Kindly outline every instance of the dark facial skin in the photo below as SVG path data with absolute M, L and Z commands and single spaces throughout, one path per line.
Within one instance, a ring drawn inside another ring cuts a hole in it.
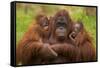
M 66 35 L 67 31 L 66 28 L 67 27 L 66 23 L 67 21 L 65 17 L 61 16 L 62 17 L 58 17 L 56 20 L 56 27 L 55 32 L 56 36 L 60 39 L 64 39 Z
M 51 27 L 52 30 L 51 31 L 50 43 L 53 44 L 51 43 L 57 42 L 61 43 L 66 41 L 66 38 L 67 40 L 70 32 L 71 32 L 72 28 L 71 29 L 71 24 L 73 24 L 69 15 L 67 11 L 66 10 L 62 10 L 58 12 L 53 16 L 52 20 L 51 18 L 51 23 L 49 24 L 52 24 Z M 52 42 L 52 40 L 53 40 L 53 41 Z

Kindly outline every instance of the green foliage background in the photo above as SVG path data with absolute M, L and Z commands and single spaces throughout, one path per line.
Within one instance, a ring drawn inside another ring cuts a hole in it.
M 85 28 L 89 34 L 93 37 L 93 42 L 95 46 L 96 44 L 96 8 L 94 7 L 90 8 L 92 7 L 86 7 L 72 6 L 63 6 L 59 5 L 61 6 L 57 5 L 46 5 L 34 4 L 36 5 L 32 4 L 18 3 L 16 5 L 16 32 L 17 30 L 16 36 L 17 34 L 16 39 L 16 43 L 18 43 L 23 36 L 26 31 L 27 31 L 29 26 L 32 22 L 33 21 L 34 21 L 37 14 L 41 13 L 45 13 L 48 17 L 52 16 L 58 11 L 64 9 L 68 11 L 73 21 L 74 19 L 74 21 L 81 20 L 83 23 Z

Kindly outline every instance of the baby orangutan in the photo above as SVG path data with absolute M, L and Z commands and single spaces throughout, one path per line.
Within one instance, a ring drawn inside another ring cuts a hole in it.
M 96 61 L 96 52 L 94 46 L 92 42 L 92 37 L 88 34 L 83 25 L 81 22 L 79 22 L 75 24 L 74 23 L 73 30 L 70 34 L 69 37 L 73 44 L 74 45 L 75 45 L 77 52 L 77 59 L 76 57 L 77 62 L 82 62 L 86 61 L 84 62 L 89 61 Z
M 80 21 L 79 23 L 75 23 L 73 27 L 73 31 L 70 33 L 69 37 L 74 44 L 76 43 L 76 39 L 78 35 L 81 31 L 83 29 L 83 25 Z

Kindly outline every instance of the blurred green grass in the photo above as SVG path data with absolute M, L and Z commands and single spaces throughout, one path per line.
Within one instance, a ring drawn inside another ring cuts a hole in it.
M 68 11 L 69 11 L 70 15 L 73 21 L 74 19 L 74 21 L 81 20 L 83 22 L 84 26 L 87 31 L 93 38 L 93 44 L 96 45 L 96 15 L 89 15 L 91 16 L 87 15 L 86 14 L 84 11 L 84 7 L 80 7 L 66 6 L 60 6 L 50 5 L 52 6 L 48 5 L 43 6 L 39 5 L 31 5 L 31 8 L 26 9 L 29 11 L 25 12 L 26 11 L 24 7 L 23 6 L 19 7 L 17 7 L 16 14 L 16 32 L 17 30 L 16 35 L 17 35 L 16 38 L 16 43 L 18 43 L 21 38 L 22 38 L 24 34 L 28 29 L 29 26 L 35 18 L 36 16 L 39 12 L 37 12 L 41 10 L 41 7 L 43 9 L 45 14 L 49 17 L 49 16 L 53 16 L 58 10 L 64 9 Z
M 22 38 L 23 34 L 27 31 L 29 24 L 31 24 L 32 19 L 33 17 L 32 16 L 28 14 L 26 15 L 23 10 L 17 10 L 16 15 L 17 13 L 16 18 L 16 29 L 17 35 L 16 33 L 17 36 L 17 40 L 16 41 L 18 44 L 18 41 Z

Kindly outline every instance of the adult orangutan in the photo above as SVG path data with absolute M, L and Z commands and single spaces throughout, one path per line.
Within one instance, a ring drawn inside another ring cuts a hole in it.
M 72 30 L 72 27 L 70 27 L 74 24 L 73 23 L 70 17 L 68 12 L 66 10 L 62 10 L 58 12 L 53 16 L 55 17 L 52 17 L 51 21 L 50 21 L 52 25 L 51 24 L 52 33 L 51 31 L 51 36 L 49 40 L 50 45 L 51 43 L 51 48 L 58 54 L 57 58 L 54 59 L 49 62 L 50 64 L 50 62 L 53 63 L 59 63 L 72 62 L 76 61 L 76 56 L 77 58 L 76 54 L 77 56 L 76 51 L 76 47 L 70 43 L 69 35 Z
M 43 63 L 44 65 L 44 60 L 50 59 L 51 58 L 55 58 L 57 55 L 49 46 L 48 42 L 47 44 L 48 40 L 47 42 L 49 35 L 49 28 L 50 30 L 49 25 L 49 23 L 48 18 L 44 15 L 38 15 L 36 18 L 36 24 L 30 26 L 29 30 L 25 33 L 23 37 L 20 41 L 16 48 L 16 64 L 28 65 L 35 64 L 41 64 Z M 34 21 L 33 23 L 35 23 Z
M 82 23 L 78 24 L 75 24 L 71 19 L 68 12 L 66 10 L 62 10 L 58 12 L 57 12 L 53 18 L 51 22 L 52 22 L 53 26 L 51 26 L 52 28 L 52 32 L 50 40 L 49 39 L 52 48 L 58 55 L 56 59 L 50 62 L 53 63 L 59 63 L 74 62 L 94 61 L 96 60 L 95 48 L 93 48 L 92 40 L 90 36 L 88 35 L 86 31 L 83 27 Z M 76 35 L 74 36 L 73 37 L 73 32 L 75 28 Z

